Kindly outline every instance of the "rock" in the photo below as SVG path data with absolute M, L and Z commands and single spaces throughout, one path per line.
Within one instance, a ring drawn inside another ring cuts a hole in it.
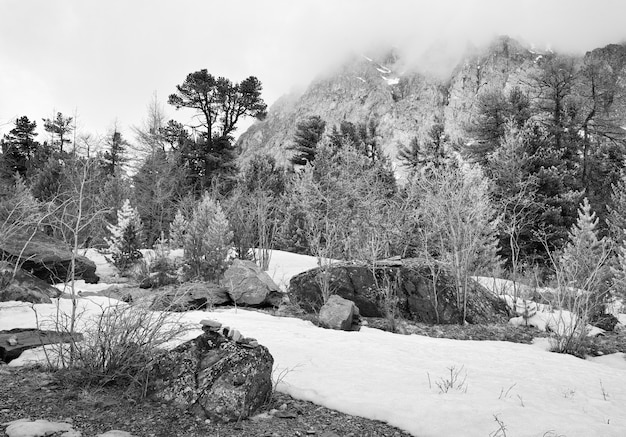
M 64 333 L 52 331 L 45 331 L 34 329 L 15 329 L 7 331 L 0 331 L 0 361 L 9 362 L 19 357 L 25 350 L 39 347 L 46 344 L 65 343 L 71 342 L 72 338 L 68 333 Z M 74 340 L 78 341 L 82 340 L 82 333 L 74 333 Z
M 139 288 L 145 289 L 162 287 L 167 285 L 176 284 L 178 281 L 178 275 L 161 272 L 153 272 L 147 277 L 142 280 L 139 285 Z
M 359 311 L 355 303 L 336 295 L 332 295 L 322 307 L 319 314 L 319 321 L 322 326 L 327 328 L 347 331 L 352 330 L 357 330 L 360 328 L 359 319 Z
M 61 292 L 44 281 L 19 268 L 14 275 L 14 266 L 8 262 L 0 261 L 0 302 L 9 301 L 20 301 L 34 303 L 51 303 L 50 299 L 60 296 Z
M 375 270 L 375 277 L 371 266 L 354 264 L 338 264 L 331 267 L 330 274 L 331 289 L 338 295 L 355 303 L 362 317 L 383 317 L 386 313 L 385 308 L 388 303 L 384 298 L 384 294 L 378 284 L 391 284 L 395 288 L 396 314 L 408 320 L 425 323 L 456 324 L 462 322 L 462 311 L 456 305 L 456 291 L 453 278 L 449 272 L 441 271 L 437 278 L 437 300 L 435 304 L 433 282 L 430 270 L 412 258 L 394 261 L 378 261 Z M 470 323 L 505 323 L 508 319 L 509 313 L 506 303 L 475 281 L 469 280 L 470 287 L 467 292 L 467 312 L 466 321 Z M 317 268 L 302 273 L 293 277 L 290 282 L 289 297 L 309 313 L 318 313 L 323 305 L 322 295 L 316 277 L 321 269 Z
M 52 435 L 56 435 L 72 437 L 80 436 L 80 433 L 76 434 L 76 431 L 74 431 L 71 424 L 62 422 L 51 422 L 47 420 L 38 420 L 32 421 L 23 419 L 10 422 L 5 430 L 7 437 L 35 437 Z M 72 432 L 74 434 L 66 434 Z
M 151 396 L 161 401 L 172 402 L 180 407 L 188 409 L 200 418 L 218 422 L 231 422 L 241 420 L 255 414 L 271 396 L 272 386 L 271 374 L 273 363 L 273 358 L 266 347 L 260 346 L 253 348 L 245 347 L 229 340 L 218 332 L 205 331 L 202 335 L 177 347 L 165 355 L 155 366 L 152 377 Z
M 282 293 L 279 288 L 273 281 L 270 276 L 253 262 L 251 261 L 236 259 L 224 274 L 221 284 L 229 290 L 229 294 L 232 300 L 239 305 L 259 306 L 266 305 L 271 305 L 278 306 L 282 300 Z M 278 305 L 274 304 L 278 301 Z
M 204 319 L 200 321 L 200 323 L 203 327 L 203 329 L 207 329 L 211 331 L 219 331 L 219 330 L 222 326 L 223 325 L 219 322 L 209 319 Z
M 19 262 L 24 270 L 30 272 L 35 276 L 49 283 L 57 283 L 67 281 L 72 257 L 72 251 L 64 242 L 48 236 L 40 232 L 32 234 L 17 235 L 0 243 L 0 251 L 6 259 L 14 263 Z M 89 283 L 97 283 L 99 279 L 95 272 L 96 268 L 95 263 L 84 256 L 76 255 L 75 260 L 75 279 L 82 279 Z
M 126 431 L 118 430 L 111 430 L 101 434 L 97 434 L 96 437 L 135 437 L 130 433 Z
M 150 310 L 165 311 L 163 310 L 180 312 L 205 309 L 217 305 L 225 304 L 230 302 L 230 298 L 227 289 L 216 284 L 204 282 L 196 282 L 192 283 L 186 283 L 179 286 L 174 286 L 168 291 L 153 301 Z

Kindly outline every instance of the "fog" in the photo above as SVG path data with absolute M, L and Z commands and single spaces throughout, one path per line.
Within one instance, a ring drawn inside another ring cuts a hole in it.
M 131 126 L 140 124 L 146 113 L 146 107 L 154 94 L 163 102 L 188 73 L 205 67 L 213 74 L 239 81 L 250 75 L 256 75 L 264 85 L 263 97 L 270 104 L 283 94 L 307 84 L 317 75 L 339 64 L 350 54 L 370 52 L 393 45 L 412 66 L 444 75 L 470 44 L 479 47 L 498 35 L 505 34 L 537 47 L 577 53 L 626 39 L 626 31 L 622 23 L 626 2 L 615 0 L 584 1 L 494 0 L 433 1 L 385 0 L 265 0 L 201 1 L 115 0 L 103 2 L 92 0 L 28 0 L 3 0 L 0 4 L 0 17 L 4 18 L 0 31 L 0 132 L 6 134 L 16 116 L 26 115 L 38 121 L 58 110 L 68 115 L 78 114 L 78 130 L 105 133 L 116 121 L 128 134 Z M 165 105 L 168 117 L 184 118 L 187 114 Z

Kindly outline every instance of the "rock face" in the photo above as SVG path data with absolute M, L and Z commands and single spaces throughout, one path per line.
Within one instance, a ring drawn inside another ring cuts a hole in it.
M 237 145 L 242 150 L 241 159 L 246 160 L 258 153 L 267 153 L 275 157 L 278 163 L 285 164 L 293 154 L 286 148 L 292 145 L 297 124 L 311 116 L 318 115 L 327 123 L 326 134 L 343 121 L 354 122 L 373 122 L 376 126 L 377 140 L 383 152 L 393 161 L 397 161 L 398 145 L 408 145 L 413 137 L 424 139 L 437 118 L 444 123 L 451 145 L 462 139 L 467 141 L 466 127 L 476 115 L 479 104 L 477 97 L 488 90 L 503 90 L 508 93 L 514 86 L 523 89 L 544 55 L 508 37 L 499 37 L 486 46 L 469 50 L 447 71 L 435 74 L 418 72 L 422 65 L 432 65 L 432 61 L 443 55 L 435 50 L 420 65 L 408 65 L 407 60 L 392 52 L 368 56 L 355 56 L 335 71 L 313 81 L 303 93 L 284 96 L 269 108 L 268 115 L 263 121 L 257 122 L 239 137 Z M 626 94 L 626 46 L 613 44 L 587 53 L 584 58 L 600 59 L 612 73 L 612 79 L 617 86 L 616 96 L 611 99 L 611 114 L 621 120 L 626 120 L 626 110 L 617 104 Z
M 270 276 L 253 262 L 251 261 L 235 259 L 232 264 L 225 272 L 221 284 L 226 288 L 232 301 L 240 305 L 256 306 L 269 305 L 278 306 L 283 297 L 279 287 L 273 281 Z
M 359 311 L 355 303 L 336 295 L 332 295 L 322 307 L 319 314 L 319 321 L 322 326 L 328 328 L 333 329 L 350 331 L 351 330 L 359 330 L 360 326 L 360 322 Z
M 179 286 L 171 286 L 168 290 L 153 302 L 150 309 L 160 311 L 171 311 L 180 312 L 205 309 L 217 305 L 225 304 L 231 302 L 226 288 L 213 283 L 201 282 L 195 282 L 193 283 L 186 283 Z
M 50 237 L 42 233 L 36 233 L 31 239 L 31 235 L 14 236 L 8 241 L 1 242 L 0 251 L 7 260 L 21 263 L 23 269 L 31 273 L 35 276 L 49 283 L 56 283 L 65 281 L 68 277 L 72 256 L 72 250 L 63 242 Z M 75 278 L 84 280 L 88 283 L 97 283 L 99 279 L 95 272 L 96 264 L 84 256 L 76 256 Z
M 414 260 L 407 259 L 398 261 L 378 261 L 374 276 L 371 266 L 353 264 L 337 265 L 332 268 L 330 274 L 330 288 L 338 295 L 355 303 L 363 317 L 384 317 L 386 312 L 384 307 L 388 304 L 381 289 L 380 284 L 391 284 L 395 291 L 396 309 L 397 313 L 408 320 L 426 323 L 454 324 L 462 322 L 462 311 L 457 307 L 454 280 L 448 272 L 442 272 L 438 275 L 436 283 L 436 300 L 431 271 Z M 508 318 L 509 312 L 505 303 L 475 281 L 471 281 L 468 292 L 466 321 L 470 323 L 486 323 L 505 322 Z M 322 295 L 315 277 L 320 269 L 311 269 L 292 278 L 289 289 L 290 299 L 297 302 L 306 312 L 318 312 L 322 306 Z
M 58 297 L 61 293 L 59 290 L 40 279 L 19 268 L 13 276 L 14 268 L 12 264 L 4 261 L 0 263 L 0 302 L 9 301 L 20 301 L 34 303 L 51 303 L 50 298 Z
M 262 407 L 271 395 L 272 387 L 271 374 L 273 363 L 273 358 L 266 347 L 230 340 L 221 333 L 218 326 L 205 326 L 204 334 L 175 348 L 159 361 L 154 370 L 152 394 L 155 398 L 174 403 L 180 407 L 188 409 L 200 418 L 220 422 L 231 422 L 246 418 L 252 415 Z

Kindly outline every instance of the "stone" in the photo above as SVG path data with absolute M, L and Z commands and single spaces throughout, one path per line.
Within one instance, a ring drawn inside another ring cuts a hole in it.
M 72 250 L 62 241 L 48 236 L 40 231 L 33 234 L 16 235 L 0 243 L 0 252 L 7 261 L 20 264 L 22 269 L 49 283 L 59 283 L 67 280 L 72 258 Z M 95 272 L 96 268 L 95 263 L 84 256 L 79 255 L 75 256 L 75 279 L 82 279 L 89 283 L 97 283 L 99 279 Z
M 343 330 L 348 331 L 353 330 L 357 330 L 360 328 L 359 319 L 359 311 L 355 303 L 336 295 L 332 295 L 322 307 L 319 314 L 319 322 L 321 326 L 331 329 Z
M 98 434 L 97 433 L 96 437 L 135 437 L 130 433 L 126 431 L 118 430 L 111 430 L 104 433 Z
M 60 343 L 69 343 L 73 338 L 67 333 L 34 329 L 20 329 L 18 328 L 7 331 L 0 331 L 0 361 L 9 362 L 17 358 L 26 350 L 42 346 L 42 345 Z M 82 334 L 78 333 L 74 333 L 74 340 L 79 341 L 83 339 Z
M 266 347 L 248 348 L 229 340 L 218 332 L 204 332 L 202 335 L 175 348 L 156 363 L 151 378 L 150 395 L 158 401 L 172 402 L 177 406 L 187 409 L 201 419 L 224 423 L 237 421 L 252 416 L 266 403 L 272 392 L 272 382 L 271 377 L 273 358 Z
M 195 310 L 201 310 L 226 303 L 230 303 L 230 298 L 227 289 L 214 283 L 202 282 L 192 282 L 170 287 L 166 292 L 154 300 L 150 308 L 152 310 L 181 312 Z
M 22 269 L 17 269 L 14 275 L 14 265 L 5 261 L 0 261 L 0 302 L 11 301 L 18 301 L 34 303 L 51 303 L 51 298 L 59 297 L 62 293 L 58 289 Z
M 217 331 L 222 327 L 222 323 L 209 319 L 204 319 L 200 321 L 200 324 L 204 327 Z
M 280 304 L 283 294 L 280 289 L 273 281 L 270 276 L 253 262 L 251 261 L 235 259 L 231 265 L 225 272 L 221 284 L 228 289 L 229 294 L 234 303 L 239 305 L 258 306 L 263 306 Z
M 4 432 L 9 437 L 34 437 L 52 435 L 67 435 L 68 432 L 74 432 L 71 424 L 62 422 L 53 422 L 43 419 L 32 421 L 23 419 L 10 422 Z M 69 434 L 71 435 L 76 436 L 76 434 Z
M 350 263 L 338 263 L 330 268 L 330 286 L 335 294 L 355 303 L 362 317 L 380 318 L 385 316 L 387 303 L 379 284 L 393 284 L 396 290 L 394 298 L 396 304 L 395 311 L 397 315 L 411 321 L 434 324 L 457 324 L 462 322 L 462 310 L 456 306 L 456 290 L 453 276 L 445 270 L 440 271 L 436 282 L 437 300 L 434 299 L 433 279 L 429 268 L 412 259 L 378 261 L 374 270 L 371 265 Z M 466 322 L 471 323 L 505 323 L 509 317 L 509 310 L 505 302 L 475 281 L 470 279 L 467 294 L 467 309 Z M 291 279 L 289 287 L 289 298 L 300 305 L 302 309 L 309 313 L 318 313 L 323 305 L 322 294 L 316 278 L 321 269 L 315 268 L 295 276 Z

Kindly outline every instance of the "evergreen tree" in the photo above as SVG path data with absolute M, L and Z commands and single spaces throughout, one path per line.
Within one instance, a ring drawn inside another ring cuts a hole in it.
M 611 188 L 611 203 L 607 206 L 608 214 L 606 220 L 608 227 L 610 238 L 617 243 L 623 240 L 624 231 L 626 228 L 626 172 L 622 172 L 621 177 Z
M 177 92 L 169 96 L 168 102 L 178 108 L 190 108 L 196 111 L 202 127 L 201 136 L 197 141 L 186 143 L 187 149 L 180 154 L 185 159 L 189 170 L 193 173 L 196 191 L 200 192 L 209 188 L 214 180 L 232 177 L 236 170 L 235 160 L 236 152 L 233 143 L 233 134 L 240 118 L 249 116 L 259 119 L 265 118 L 267 106 L 261 97 L 262 84 L 252 75 L 240 83 L 233 83 L 228 79 L 221 77 L 216 78 L 204 69 L 189 74 L 183 83 L 177 86 Z
M 206 192 L 194 209 L 183 238 L 184 258 L 188 268 L 188 277 L 193 278 L 201 278 L 207 280 L 217 280 L 226 268 L 228 253 L 232 246 L 233 235 L 230 229 L 229 223 L 218 202 Z
M 450 159 L 446 149 L 447 137 L 444 132 L 444 124 L 437 118 L 434 124 L 429 130 L 427 139 L 422 142 L 416 137 L 412 139 L 408 146 L 401 147 L 398 151 L 398 158 L 403 166 L 407 168 L 410 174 L 414 174 L 423 171 L 430 171 L 446 166 Z
M 63 155 L 65 145 L 71 143 L 70 136 L 73 130 L 73 117 L 66 117 L 59 111 L 54 119 L 43 119 L 44 123 L 44 129 L 52 135 L 52 146 L 59 149 L 57 150 Z
M 30 174 L 30 170 L 34 165 L 38 149 L 41 145 L 34 139 L 38 135 L 35 131 L 36 127 L 36 122 L 31 122 L 26 116 L 22 116 L 15 121 L 15 127 L 1 140 L 2 160 L 0 170 L 2 179 L 12 179 L 15 173 L 19 173 L 20 177 L 27 178 Z
M 608 242 L 603 238 L 598 238 L 597 226 L 599 221 L 587 198 L 584 198 L 578 211 L 578 219 L 569 232 L 569 241 L 565 246 L 560 257 L 560 264 L 571 286 L 584 289 L 589 291 L 593 291 L 602 286 L 602 282 L 605 278 L 606 271 L 604 267 L 608 254 Z
M 171 247 L 176 248 L 183 248 L 185 243 L 185 237 L 189 223 L 185 217 L 180 209 L 177 210 L 173 220 L 170 224 L 169 228 L 170 242 Z
M 106 175 L 114 175 L 118 169 L 120 169 L 126 160 L 125 155 L 126 150 L 129 144 L 122 136 L 122 134 L 115 129 L 109 136 L 106 141 L 108 148 L 103 154 L 104 170 Z
M 106 239 L 115 266 L 119 268 L 121 272 L 125 272 L 139 259 L 143 257 L 139 249 L 141 246 L 141 235 L 142 229 L 140 217 L 136 209 L 131 206 L 129 199 L 126 199 L 122 207 L 117 213 L 117 224 L 110 224 L 108 227 L 111 237 Z
M 294 144 L 288 147 L 288 150 L 293 150 L 294 154 L 290 159 L 291 163 L 295 165 L 305 165 L 315 159 L 316 148 L 323 136 L 327 123 L 318 116 L 312 116 L 300 122 L 296 125 L 296 130 L 294 136 Z

